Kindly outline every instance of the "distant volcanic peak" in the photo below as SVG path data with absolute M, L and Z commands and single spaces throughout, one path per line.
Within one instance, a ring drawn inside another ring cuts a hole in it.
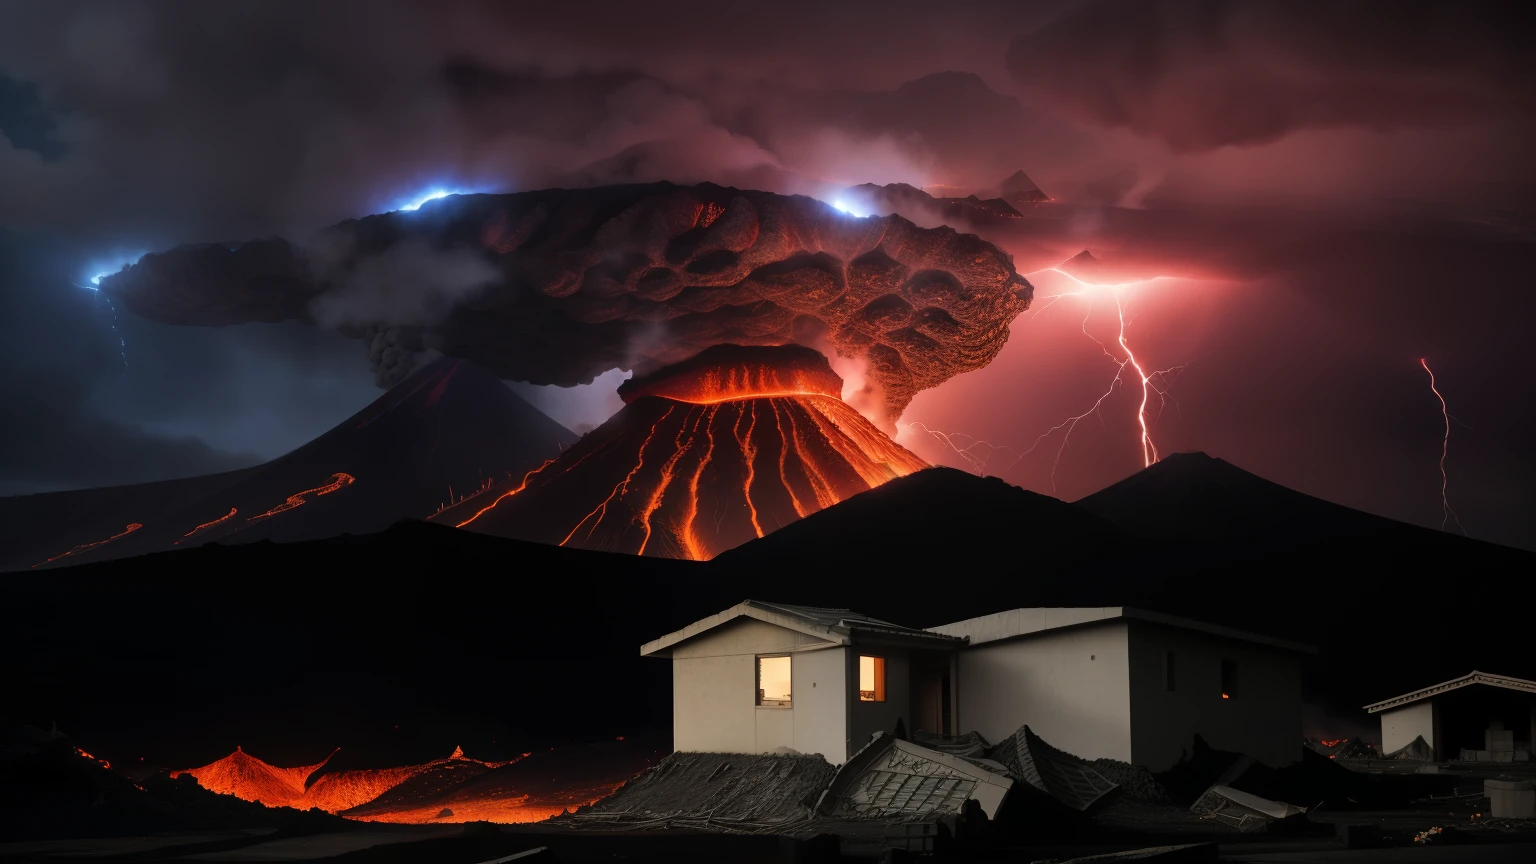
M 981 238 L 945 227 L 922 228 L 896 215 L 854 219 L 815 199 L 714 186 L 652 185 L 447 197 L 420 211 L 379 214 L 325 228 L 301 251 L 281 241 L 248 242 L 236 250 L 188 246 L 151 256 L 102 282 L 102 289 L 153 320 L 207 325 L 316 316 L 356 338 L 385 339 L 375 363 L 426 346 L 478 362 L 503 379 L 569 386 L 584 383 L 618 365 L 646 373 L 726 342 L 777 345 L 820 339 L 844 355 L 865 359 L 893 420 L 919 391 L 991 362 L 1007 340 L 1009 323 L 1026 308 L 1033 291 L 1004 252 Z M 392 299 L 415 291 L 423 297 L 422 309 L 405 314 Z
M 652 396 L 699 404 L 710 404 L 741 399 L 783 396 L 824 395 L 840 399 L 843 382 L 820 352 L 800 345 L 768 346 L 720 345 L 707 349 L 694 357 L 644 376 L 630 379 L 619 386 L 618 393 L 627 404 L 643 397 Z
M 998 196 L 1011 203 L 1019 203 L 1026 204 L 1048 202 L 1053 200 L 1041 190 L 1039 186 L 1021 169 L 1003 180 L 998 186 Z
M 1057 269 L 1083 281 L 1092 282 L 1102 281 L 1105 277 L 1103 264 L 1088 251 L 1086 249 L 1059 265 Z
M 493 534 L 603 551 L 702 560 L 871 488 L 926 467 L 926 463 L 895 442 L 838 397 L 827 392 L 759 393 L 723 400 L 676 399 L 649 392 L 629 395 L 627 407 L 553 462 L 506 486 L 488 505 L 485 498 L 440 513 L 434 520 Z M 721 367 L 701 363 L 704 381 Z M 835 374 L 820 382 L 828 391 L 837 387 Z M 812 383 L 810 363 L 799 368 Z

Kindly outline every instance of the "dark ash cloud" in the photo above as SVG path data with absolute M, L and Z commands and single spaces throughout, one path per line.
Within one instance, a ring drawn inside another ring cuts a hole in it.
M 1288 0 L 1151 0 L 1137 3 L 1099 2 L 1082 5 L 1034 32 L 1013 40 L 1007 63 L 1015 79 L 1071 113 L 1099 125 L 1122 128 L 1163 141 L 1175 151 L 1204 151 L 1226 146 L 1266 144 L 1300 130 L 1354 126 L 1382 130 L 1530 119 L 1536 107 L 1536 68 L 1529 59 L 1536 32 L 1528 4 L 1517 2 L 1408 3 L 1387 0 L 1339 0 L 1319 3 Z

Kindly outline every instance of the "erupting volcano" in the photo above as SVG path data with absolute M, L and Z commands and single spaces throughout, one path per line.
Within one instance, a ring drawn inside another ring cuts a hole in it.
M 703 560 L 892 479 L 925 468 L 926 463 L 896 443 L 841 399 L 842 381 L 819 352 L 799 346 L 750 347 L 723 344 L 619 388 L 627 407 L 558 458 L 517 480 L 436 514 L 433 520 L 487 533 L 591 549 Z

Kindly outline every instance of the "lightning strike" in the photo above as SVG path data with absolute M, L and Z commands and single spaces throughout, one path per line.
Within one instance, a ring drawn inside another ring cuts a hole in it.
M 1452 417 L 1448 412 L 1448 406 L 1445 399 L 1438 389 L 1434 374 L 1428 365 L 1426 358 L 1421 358 L 1420 363 L 1429 376 L 1431 391 L 1440 402 L 1444 427 L 1442 443 L 1442 451 L 1439 461 L 1439 469 L 1441 477 L 1442 517 L 1441 530 L 1446 530 L 1448 523 L 1453 520 L 1462 534 L 1466 536 L 1467 532 L 1449 503 L 1448 494 L 1448 477 L 1446 466 Z

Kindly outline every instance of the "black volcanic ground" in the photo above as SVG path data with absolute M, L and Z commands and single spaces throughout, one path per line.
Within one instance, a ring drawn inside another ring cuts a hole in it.
M 639 644 L 747 598 L 839 606 L 922 627 L 1024 605 L 1136 605 L 1311 642 L 1323 650 L 1306 671 L 1310 700 L 1351 718 L 1366 702 L 1479 668 L 1530 676 L 1527 613 L 1533 554 L 1407 526 L 1369 534 L 1356 529 L 1367 516 L 1308 498 L 1199 455 L 1173 457 L 1112 490 L 1120 525 L 1070 504 L 951 469 L 933 468 L 886 484 L 705 563 L 615 555 L 509 540 L 417 522 L 397 525 L 379 534 L 290 544 L 218 545 L 58 570 L 45 579 L 13 578 L 6 595 L 14 626 L 5 629 L 0 651 L 29 661 L 15 666 L 8 693 L 23 719 L 45 727 L 54 719 L 74 737 L 115 755 L 141 750 L 192 765 L 217 759 L 238 742 L 278 763 L 303 761 L 318 747 L 344 743 L 358 764 L 401 764 L 433 757 L 448 739 L 495 759 L 495 741 L 575 740 L 667 728 L 672 708 L 669 665 L 637 656 Z M 1199 522 L 1196 501 L 1241 514 L 1260 514 L 1285 529 L 1265 537 L 1222 535 L 1250 518 Z M 1196 536 L 1147 540 L 1134 518 L 1164 501 Z

